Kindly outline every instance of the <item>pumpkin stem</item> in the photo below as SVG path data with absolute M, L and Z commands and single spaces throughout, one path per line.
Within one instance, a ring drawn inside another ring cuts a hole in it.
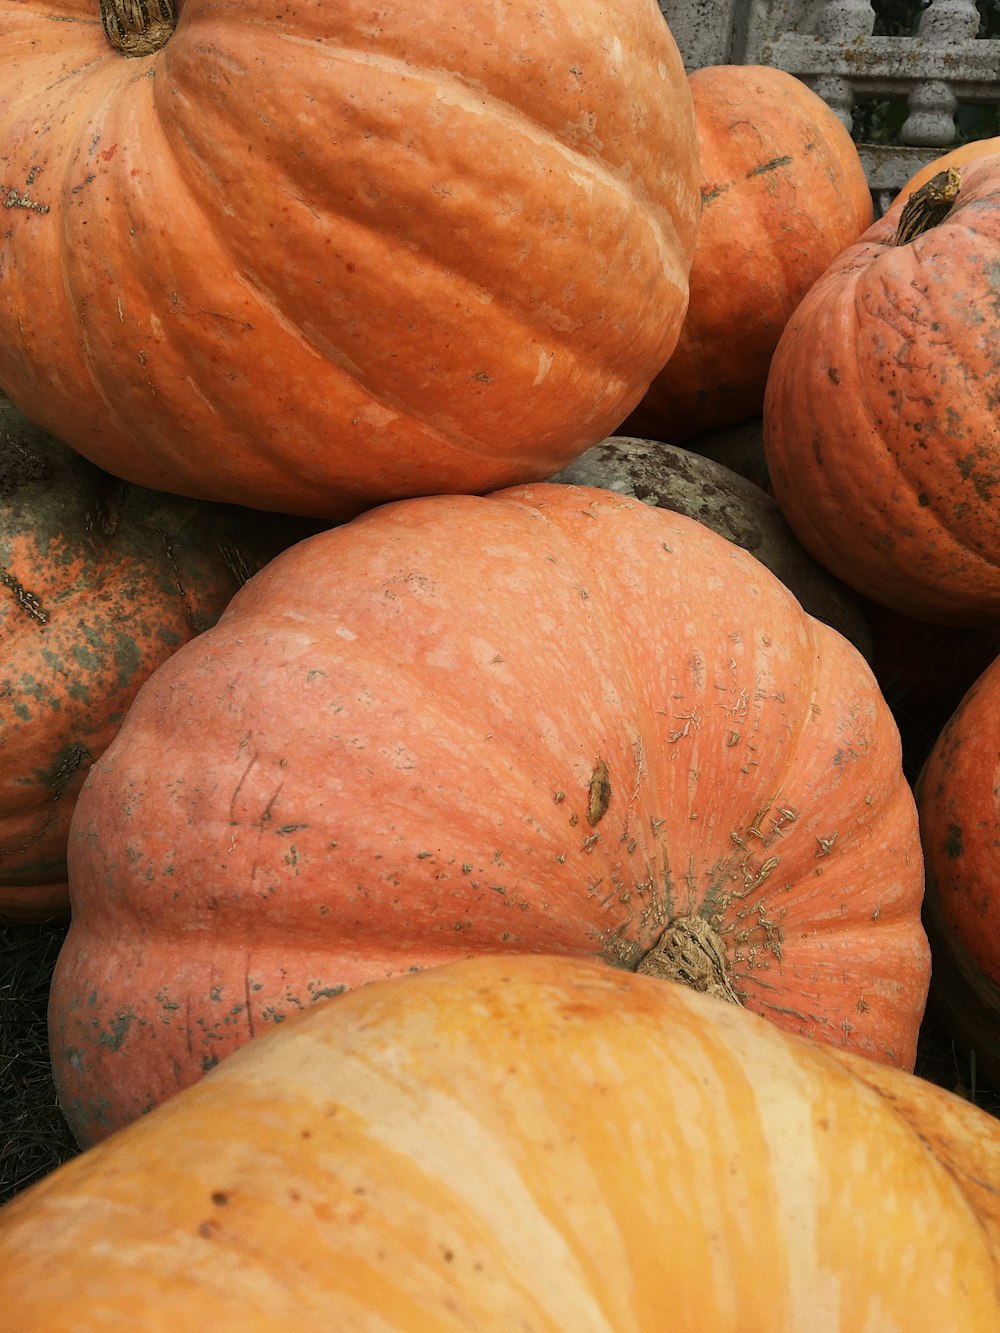
M 961 187 L 961 173 L 957 168 L 952 167 L 937 174 L 911 195 L 903 206 L 893 244 L 899 246 L 909 242 L 938 224 L 949 214 Z
M 100 0 L 102 23 L 109 42 L 123 56 L 131 58 L 151 55 L 164 46 L 176 28 L 176 15 L 173 0 Z
M 639 962 L 636 972 L 682 983 L 699 992 L 710 994 L 738 1005 L 742 1002 L 728 979 L 728 963 L 724 945 L 715 930 L 699 915 L 687 915 L 675 918 L 666 928 L 657 943 Z

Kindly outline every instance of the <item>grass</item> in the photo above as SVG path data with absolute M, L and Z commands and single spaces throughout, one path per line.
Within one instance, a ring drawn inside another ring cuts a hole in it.
M 47 1174 L 78 1151 L 72 1136 L 57 1106 L 48 1055 L 46 1011 L 50 978 L 66 929 L 65 925 L 44 924 L 28 926 L 0 925 L 0 1203 Z

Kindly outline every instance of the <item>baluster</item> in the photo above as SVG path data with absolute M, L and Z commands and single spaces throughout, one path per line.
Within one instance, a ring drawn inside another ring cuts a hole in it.
M 853 127 L 853 108 L 855 97 L 854 90 L 849 81 L 839 76 L 825 75 L 808 79 L 809 85 L 834 111 L 849 133 Z
M 870 0 L 818 0 L 809 16 L 808 31 L 825 41 L 837 42 L 850 41 L 858 37 L 866 37 L 872 34 L 875 16 Z
M 946 147 L 954 142 L 956 134 L 954 115 L 958 105 L 956 96 L 948 84 L 936 80 L 917 85 L 908 95 L 908 116 L 902 127 L 901 136 L 904 143 L 915 146 Z
M 980 15 L 975 0 L 931 0 L 929 8 L 924 11 L 918 23 L 917 36 L 922 40 L 943 45 L 957 44 L 975 38 L 979 27 Z

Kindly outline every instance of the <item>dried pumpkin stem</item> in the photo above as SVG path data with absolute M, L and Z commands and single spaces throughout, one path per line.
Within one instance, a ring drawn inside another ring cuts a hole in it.
M 950 212 L 961 187 L 961 172 L 953 167 L 939 173 L 910 195 L 903 207 L 893 245 L 898 246 L 908 243 L 940 223 Z
M 102 22 L 106 36 L 113 47 L 124 56 L 131 58 L 151 55 L 164 46 L 176 28 L 176 16 L 173 0 L 100 0 Z
M 735 1004 L 742 1003 L 730 982 L 725 947 L 715 930 L 701 917 L 694 915 L 676 917 L 666 928 L 657 943 L 641 960 L 636 968 L 636 972 L 682 983 L 699 992 L 713 995 Z

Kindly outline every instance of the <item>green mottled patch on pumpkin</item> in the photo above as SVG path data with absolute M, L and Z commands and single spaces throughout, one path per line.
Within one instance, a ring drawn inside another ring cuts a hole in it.
M 949 824 L 943 847 L 945 854 L 952 859 L 960 858 L 964 853 L 964 844 L 962 830 L 958 825 Z
M 99 1043 L 113 1052 L 118 1051 L 124 1042 L 134 1016 L 132 1009 L 118 1012 L 109 1024 L 108 1029 L 99 1036 Z
M 118 684 L 123 687 L 128 685 L 140 668 L 142 660 L 142 656 L 136 641 L 127 634 L 122 633 L 118 635 L 114 648 L 114 656 L 118 672 Z

